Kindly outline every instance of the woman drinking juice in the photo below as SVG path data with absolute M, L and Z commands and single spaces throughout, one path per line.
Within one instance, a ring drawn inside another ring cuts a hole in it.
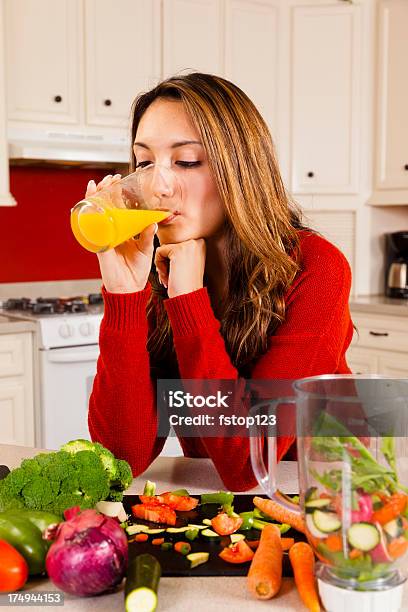
M 180 203 L 159 179 L 155 190 L 162 209 L 171 213 L 164 221 L 149 226 L 136 238 L 98 255 L 103 282 L 105 310 L 100 332 L 100 355 L 89 408 L 90 435 L 130 463 L 135 475 L 144 471 L 160 452 L 166 440 L 157 437 L 156 378 L 211 379 L 291 379 L 327 373 L 349 373 L 345 357 L 353 332 L 348 305 L 351 277 L 349 265 L 340 251 L 322 237 L 302 225 L 300 212 L 290 199 L 282 181 L 270 132 L 255 106 L 239 88 L 227 80 L 209 74 L 193 73 L 168 79 L 136 98 L 133 108 L 131 171 L 153 165 L 171 168 L 183 184 L 183 199 Z M 179 438 L 186 457 L 210 457 L 227 488 L 244 491 L 257 485 L 251 469 L 248 437 Z M 294 442 L 293 436 L 278 437 L 278 459 L 282 458 Z M 86 195 L 92 195 L 118 178 L 108 176 L 97 186 L 91 181 Z

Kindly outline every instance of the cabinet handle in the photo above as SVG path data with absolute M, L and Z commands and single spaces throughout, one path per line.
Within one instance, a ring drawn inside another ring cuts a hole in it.
M 105 99 L 104 101 L 104 105 L 106 106 L 110 106 L 112 105 L 112 101 L 109 99 Z
M 54 100 L 57 104 L 58 103 L 62 102 L 62 96 L 58 95 L 57 94 L 54 98 Z
M 404 166 L 404 170 L 408 171 L 408 164 L 405 164 Z
M 314 172 L 310 171 L 307 173 L 307 177 L 309 178 L 313 178 L 314 176 Z
M 389 333 L 387 332 L 381 332 L 369 331 L 369 334 L 373 336 L 380 337 L 385 337 L 389 336 Z

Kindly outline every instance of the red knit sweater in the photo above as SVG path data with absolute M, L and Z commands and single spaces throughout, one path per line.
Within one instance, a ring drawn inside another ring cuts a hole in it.
M 156 437 L 157 428 L 155 390 L 156 381 L 151 378 L 148 352 L 146 347 L 148 331 L 146 308 L 151 289 L 149 285 L 143 291 L 127 294 L 112 294 L 104 291 L 105 311 L 100 330 L 100 355 L 89 407 L 89 428 L 92 439 L 108 447 L 116 456 L 126 459 L 131 465 L 134 475 L 142 473 L 159 454 L 166 440 Z M 339 250 L 320 236 L 301 231 L 301 269 L 286 296 L 286 318 L 270 339 L 268 351 L 258 359 L 251 371 L 251 379 L 293 379 L 328 373 L 350 373 L 345 358 L 345 353 L 351 341 L 353 329 L 348 306 L 351 277 L 350 269 L 346 259 Z M 196 291 L 165 300 L 165 306 L 171 324 L 180 377 L 187 379 L 238 379 L 238 372 L 231 362 L 219 330 L 220 324 L 214 314 L 206 287 Z M 232 490 L 246 490 L 256 485 L 250 462 L 248 438 L 180 438 L 184 454 L 191 457 L 210 457 L 226 487 Z M 294 438 L 282 437 L 278 439 L 278 455 L 280 460 L 292 443 Z

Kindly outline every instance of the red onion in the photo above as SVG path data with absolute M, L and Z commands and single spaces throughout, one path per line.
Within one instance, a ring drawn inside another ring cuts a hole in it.
M 105 516 L 92 509 L 88 509 L 59 524 L 54 543 L 50 547 L 46 560 L 46 569 L 50 578 L 58 588 L 67 593 L 79 596 L 92 596 L 111 590 L 121 582 L 126 572 L 128 555 L 127 537 L 116 520 Z

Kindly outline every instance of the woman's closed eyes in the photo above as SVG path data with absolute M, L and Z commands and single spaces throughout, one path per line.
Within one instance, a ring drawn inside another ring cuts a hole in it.
M 180 160 L 175 162 L 175 164 L 181 167 L 186 168 L 195 168 L 201 166 L 202 162 L 200 161 L 184 161 Z M 153 162 L 146 160 L 147 161 L 136 162 L 136 168 L 143 168 L 153 164 Z

